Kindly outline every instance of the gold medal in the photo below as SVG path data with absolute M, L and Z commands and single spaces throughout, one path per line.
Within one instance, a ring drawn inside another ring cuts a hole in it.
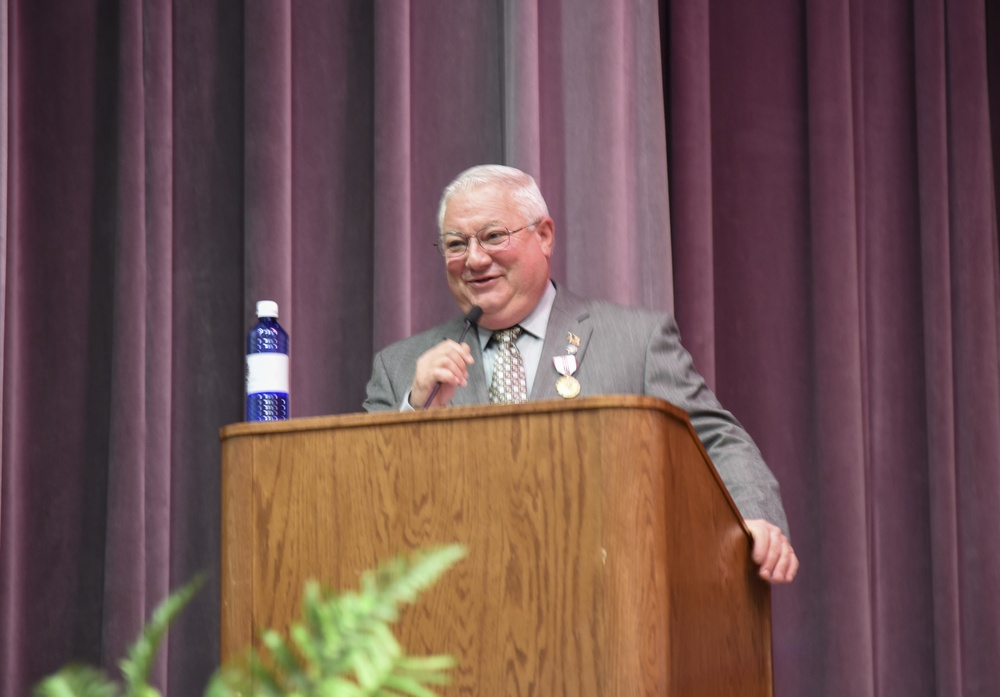
M 571 375 L 563 375 L 556 381 L 556 389 L 559 395 L 566 399 L 570 399 L 576 397 L 580 392 L 581 387 L 579 381 Z

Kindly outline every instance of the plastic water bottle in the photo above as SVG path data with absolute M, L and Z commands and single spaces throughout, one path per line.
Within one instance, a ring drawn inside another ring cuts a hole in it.
M 257 302 L 256 311 L 258 321 L 249 333 L 247 340 L 246 371 L 246 421 L 267 421 L 288 419 L 290 415 L 289 408 L 289 338 L 287 332 L 277 323 L 278 307 L 275 301 L 263 300 Z

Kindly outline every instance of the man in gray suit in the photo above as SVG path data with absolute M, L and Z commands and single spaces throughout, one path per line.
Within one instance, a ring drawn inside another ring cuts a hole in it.
M 439 210 L 439 247 L 445 260 L 448 282 L 462 312 L 482 308 L 470 342 L 458 342 L 465 323 L 461 317 L 387 347 L 376 355 L 364 407 L 368 411 L 432 408 L 453 405 L 563 398 L 602 394 L 643 394 L 659 397 L 684 409 L 755 538 L 752 553 L 761 577 L 773 583 L 791 582 L 799 565 L 787 536 L 787 523 L 776 481 L 749 435 L 722 406 L 695 370 L 672 316 L 580 298 L 550 280 L 550 259 L 555 237 L 554 223 L 534 179 L 517 169 L 485 164 L 462 172 L 444 191 Z

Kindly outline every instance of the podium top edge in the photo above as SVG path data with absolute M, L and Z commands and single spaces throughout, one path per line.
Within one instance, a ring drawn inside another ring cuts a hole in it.
M 485 417 L 593 410 L 638 409 L 657 411 L 684 422 L 689 422 L 687 412 L 659 398 L 639 395 L 602 395 L 570 400 L 552 400 L 536 401 L 515 405 L 473 405 L 407 412 L 391 411 L 372 413 L 365 412 L 295 418 L 279 421 L 257 422 L 237 422 L 221 427 L 219 434 L 221 440 L 248 435 L 303 432 L 328 429 L 334 427 L 342 428 L 449 420 L 479 419 Z
M 657 413 L 679 424 L 689 432 L 711 474 L 749 540 L 752 536 L 735 503 L 695 431 L 685 410 L 660 398 L 642 395 L 600 395 L 568 400 L 563 399 L 535 401 L 514 405 L 472 405 L 406 412 L 390 411 L 371 413 L 364 412 L 296 418 L 278 421 L 260 422 L 237 422 L 222 427 L 219 433 L 222 443 L 239 438 L 266 435 L 296 434 L 327 430 L 484 419 L 497 417 L 573 413 L 584 411 L 641 411 Z

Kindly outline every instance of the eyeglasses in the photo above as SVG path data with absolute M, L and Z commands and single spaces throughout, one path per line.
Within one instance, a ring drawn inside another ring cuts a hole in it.
M 482 250 L 488 254 L 500 251 L 508 247 L 512 235 L 529 228 L 536 226 L 542 218 L 513 231 L 501 226 L 489 226 L 479 231 L 474 235 L 467 235 L 455 232 L 451 232 L 441 235 L 435 245 L 446 259 L 453 259 L 462 257 L 467 254 L 472 239 L 476 238 Z

